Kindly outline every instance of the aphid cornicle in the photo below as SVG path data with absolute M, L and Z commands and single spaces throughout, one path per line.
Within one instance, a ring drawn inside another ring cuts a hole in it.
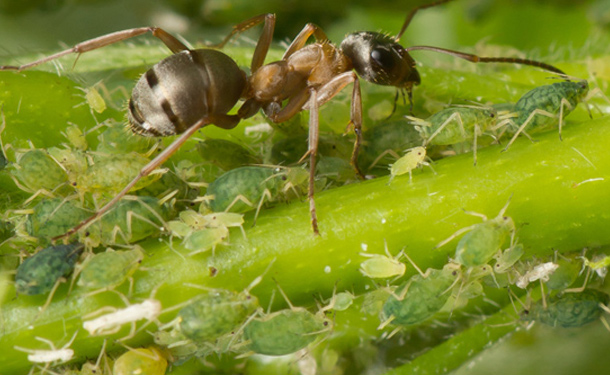
M 0 70 L 24 70 L 72 53 L 80 54 L 148 33 L 160 39 L 174 54 L 161 61 L 144 74 L 134 87 L 128 106 L 128 118 L 132 130 L 140 135 L 155 136 L 183 134 L 140 171 L 139 175 L 95 214 L 67 232 L 63 237 L 69 236 L 99 217 L 130 191 L 140 178 L 147 175 L 165 161 L 192 135 L 202 127 L 212 124 L 225 129 L 233 128 L 243 119 L 253 116 L 261 109 L 273 122 L 280 123 L 290 119 L 303 110 L 309 110 L 309 148 L 304 157 L 310 156 L 308 195 L 313 232 L 319 234 L 314 199 L 314 179 L 319 131 L 318 108 L 330 100 L 348 85 L 353 82 L 350 117 L 356 135 L 351 162 L 360 177 L 365 177 L 356 164 L 361 141 L 362 113 L 359 77 L 376 84 L 394 86 L 399 90 L 406 90 L 410 99 L 413 86 L 419 84 L 421 80 L 413 59 L 408 52 L 412 50 L 426 50 L 449 54 L 473 62 L 498 62 L 531 65 L 563 74 L 559 69 L 543 63 L 527 59 L 484 57 L 428 46 L 402 47 L 398 42 L 417 11 L 450 1 L 441 0 L 414 8 L 407 16 L 400 31 L 395 37 L 375 32 L 357 32 L 348 34 L 338 47 L 330 42 L 324 32 L 314 24 L 307 24 L 291 43 L 281 60 L 264 65 L 264 61 L 272 41 L 276 15 L 265 13 L 238 24 L 219 46 L 226 44 L 233 36 L 264 22 L 262 34 L 255 47 L 248 77 L 228 55 L 213 49 L 191 49 L 162 29 L 155 27 L 144 27 L 125 30 L 101 36 L 78 44 L 71 48 L 20 66 L 0 66 Z M 244 100 L 236 114 L 227 114 L 240 99 Z M 315 43 L 306 44 L 313 35 Z

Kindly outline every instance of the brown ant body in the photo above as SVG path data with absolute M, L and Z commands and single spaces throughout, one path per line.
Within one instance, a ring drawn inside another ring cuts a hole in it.
M 144 74 L 134 87 L 128 108 L 128 118 L 131 129 L 136 133 L 146 136 L 165 136 L 181 134 L 176 140 L 140 171 L 139 175 L 110 201 L 89 218 L 56 239 L 69 236 L 101 216 L 115 204 L 143 177 L 150 173 L 166 160 L 193 134 L 202 127 L 212 124 L 225 129 L 232 129 L 243 119 L 251 117 L 261 109 L 274 123 L 285 122 L 303 110 L 309 110 L 309 149 L 303 157 L 310 156 L 310 173 L 308 194 L 313 232 L 319 234 L 314 201 L 314 177 L 318 140 L 318 108 L 331 99 L 349 84 L 353 82 L 350 123 L 356 135 L 351 162 L 360 177 L 365 178 L 357 165 L 357 155 L 361 143 L 362 111 L 359 78 L 381 85 L 390 85 L 406 91 L 411 102 L 412 87 L 421 83 L 415 61 L 407 52 L 413 50 L 430 50 L 448 54 L 474 62 L 504 62 L 531 65 L 562 74 L 560 70 L 550 65 L 527 59 L 483 57 L 427 46 L 403 47 L 397 43 L 417 11 L 451 1 L 441 0 L 415 8 L 410 12 L 396 37 L 374 32 L 358 32 L 347 35 L 338 47 L 330 42 L 324 32 L 313 24 L 307 24 L 289 46 L 281 60 L 264 65 L 264 61 L 272 41 L 276 15 L 270 14 L 259 15 L 237 25 L 218 47 L 222 47 L 232 36 L 264 22 L 262 34 L 257 43 L 251 63 L 251 75 L 247 76 L 230 57 L 214 49 L 191 49 L 160 28 L 147 27 L 124 30 L 98 37 L 78 44 L 71 48 L 22 66 L 0 66 L 0 70 L 23 70 L 72 53 L 80 54 L 150 32 L 164 43 L 174 54 L 159 62 Z M 235 115 L 227 113 L 241 100 L 245 100 Z M 306 44 L 312 35 L 315 39 L 314 43 Z

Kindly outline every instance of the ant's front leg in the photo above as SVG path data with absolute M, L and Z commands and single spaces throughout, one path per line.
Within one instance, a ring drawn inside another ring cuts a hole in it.
M 154 27 L 143 27 L 119 31 L 108 34 L 77 44 L 71 48 L 65 50 L 21 66 L 0 66 L 0 70 L 12 70 L 21 71 L 56 59 L 73 53 L 81 54 L 119 42 L 150 32 L 155 37 L 161 40 L 174 54 L 182 51 L 190 49 L 173 36 L 160 28 Z

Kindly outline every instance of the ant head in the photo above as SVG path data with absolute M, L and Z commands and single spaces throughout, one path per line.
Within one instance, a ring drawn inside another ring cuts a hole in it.
M 420 76 L 415 67 L 415 62 L 400 44 L 396 43 L 394 38 L 380 33 L 372 32 L 358 32 L 347 35 L 340 47 L 343 52 L 352 62 L 354 68 L 360 77 L 370 82 L 382 85 L 390 85 L 399 88 L 404 88 L 410 91 L 413 85 L 418 85 L 421 81 Z

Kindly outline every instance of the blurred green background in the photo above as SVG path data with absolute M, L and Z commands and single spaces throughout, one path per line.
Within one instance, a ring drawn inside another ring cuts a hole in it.
M 373 6 L 371 1 L 282 1 L 179 0 L 175 1 L 147 0 L 120 1 L 116 0 L 0 0 L 0 61 L 14 55 L 49 52 L 113 31 L 142 26 L 155 25 L 180 35 L 194 43 L 219 41 L 234 24 L 257 14 L 268 12 L 277 12 L 276 43 L 287 43 L 308 22 L 320 24 L 334 42 L 339 43 L 346 33 L 359 30 L 370 30 L 397 33 L 409 10 L 427 1 L 400 1 L 380 0 Z M 532 57 L 552 61 L 569 61 L 574 58 L 609 56 L 610 0 L 553 1 L 531 0 L 462 0 L 425 10 L 416 16 L 401 42 L 405 45 L 431 45 L 473 52 L 477 44 L 483 41 L 488 45 L 509 46 Z M 606 356 L 610 350 L 610 333 L 598 322 L 582 329 L 572 330 L 551 329 L 538 326 L 527 332 L 519 332 L 486 352 L 474 361 L 455 372 L 459 374 L 600 374 L 609 373 Z M 422 64 L 430 64 L 437 60 L 450 58 L 427 52 L 415 52 L 414 57 Z M 258 34 L 258 30 L 246 34 L 241 43 L 253 43 Z M 153 38 L 141 37 L 135 43 L 154 43 Z M 610 68 L 604 68 L 601 73 L 609 74 Z

